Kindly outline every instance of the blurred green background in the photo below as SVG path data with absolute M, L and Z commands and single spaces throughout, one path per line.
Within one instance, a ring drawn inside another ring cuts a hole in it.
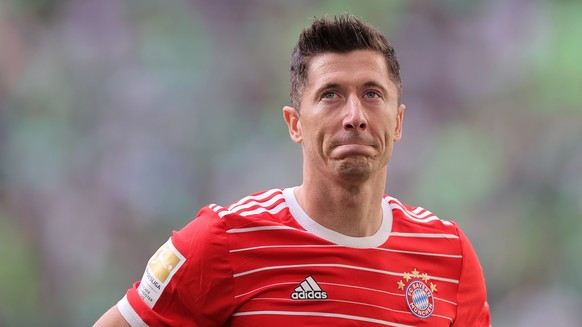
M 491 1 L 363 1 L 171 0 L 0 0 L 0 326 L 89 326 L 141 277 L 146 261 L 171 233 L 191 220 L 199 208 L 208 203 L 226 204 L 257 190 L 298 185 L 301 179 L 301 149 L 290 141 L 280 110 L 288 102 L 288 58 L 300 31 L 316 17 L 349 11 L 380 29 L 394 45 L 401 63 L 406 109 L 403 140 L 397 144 L 389 169 L 387 192 L 412 205 L 422 205 L 443 218 L 457 221 L 469 236 L 481 260 L 487 281 L 494 326 L 582 326 L 582 18 L 582 1 L 495 0 Z

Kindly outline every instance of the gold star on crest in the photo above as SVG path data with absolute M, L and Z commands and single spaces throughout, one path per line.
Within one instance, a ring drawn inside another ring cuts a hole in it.
M 420 276 L 419 272 L 415 267 L 412 272 L 413 277 L 415 278 L 419 278 Z
M 429 282 L 431 279 L 428 274 L 429 273 L 423 273 L 415 268 L 410 272 L 404 272 L 402 275 L 403 280 L 399 280 L 397 283 L 399 291 L 400 290 L 404 290 L 406 287 L 407 283 L 408 283 L 413 279 L 417 279 L 422 280 L 422 281 L 427 287 L 429 286 Z M 432 282 L 430 282 L 430 288 L 432 292 L 437 292 L 437 285 Z M 404 280 L 405 282 L 402 281 Z
M 398 289 L 404 290 L 405 285 L 400 279 L 397 283 L 398 285 Z
M 422 274 L 422 279 L 425 283 L 429 281 L 431 279 L 429 278 L 427 273 L 423 273 L 425 274 Z

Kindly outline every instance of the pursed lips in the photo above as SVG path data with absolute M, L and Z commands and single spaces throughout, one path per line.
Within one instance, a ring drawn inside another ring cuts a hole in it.
M 372 147 L 374 146 L 370 144 L 358 143 L 342 143 L 340 144 L 336 144 L 333 146 L 334 148 L 341 147 Z
M 330 146 L 329 150 L 341 156 L 362 155 L 366 156 L 373 155 L 373 153 L 378 147 L 378 141 L 370 135 L 357 133 L 352 134 L 350 133 L 332 138 L 330 141 Z
M 374 146 L 368 143 L 356 142 L 343 142 L 341 143 L 335 144 L 331 147 L 332 151 L 341 156 L 360 155 L 371 155 L 373 150 Z
M 360 139 L 345 139 L 341 140 L 331 141 L 331 147 L 333 148 L 343 146 L 366 146 L 375 147 L 376 143 L 371 141 Z

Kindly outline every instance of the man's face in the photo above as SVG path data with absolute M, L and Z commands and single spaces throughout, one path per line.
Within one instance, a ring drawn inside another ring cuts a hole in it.
M 393 150 L 393 144 L 401 138 L 404 105 L 399 105 L 397 86 L 389 77 L 384 57 L 378 52 L 367 50 L 358 50 L 346 53 L 324 53 L 311 59 L 308 74 L 308 78 L 302 95 L 300 112 L 290 107 L 285 107 L 283 111 L 292 139 L 303 146 L 304 156 L 304 172 L 310 174 L 331 174 L 338 177 L 356 179 L 367 178 L 378 172 L 385 174 L 385 168 Z

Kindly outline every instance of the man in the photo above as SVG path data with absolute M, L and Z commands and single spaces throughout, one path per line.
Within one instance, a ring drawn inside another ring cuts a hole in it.
M 476 255 L 468 240 L 455 223 L 438 218 L 423 208 L 404 205 L 399 200 L 384 194 L 388 163 L 395 143 L 401 138 L 405 106 L 400 103 L 401 87 L 398 62 L 393 49 L 378 31 L 349 14 L 338 18 L 317 20 L 302 32 L 291 59 L 291 107 L 282 108 L 292 141 L 302 145 L 304 159 L 302 183 L 299 187 L 269 190 L 248 196 L 227 207 L 211 204 L 201 209 L 196 219 L 172 236 L 149 260 L 142 280 L 127 292 L 126 296 L 97 322 L 98 326 L 121 325 L 144 326 L 342 326 L 489 326 L 489 314 L 483 275 Z

